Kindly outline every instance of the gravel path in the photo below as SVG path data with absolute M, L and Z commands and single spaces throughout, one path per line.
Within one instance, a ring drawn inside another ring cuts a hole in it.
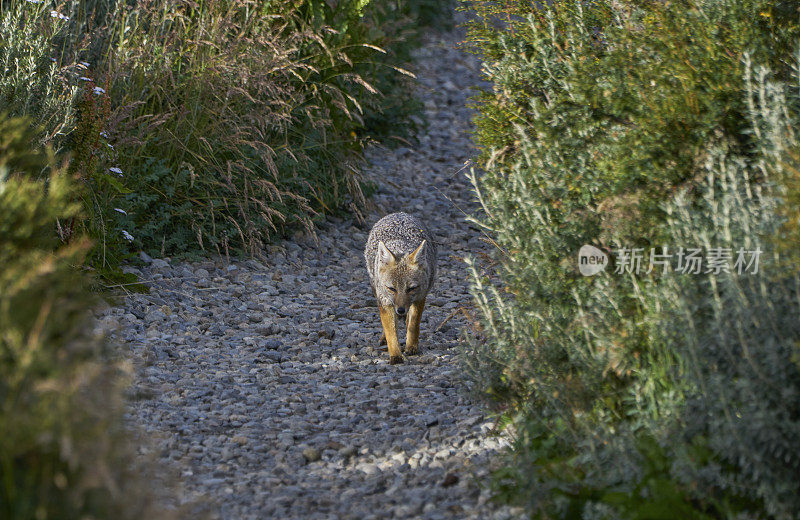
M 369 226 L 386 213 L 403 210 L 423 218 L 440 241 L 439 274 L 422 322 L 421 353 L 401 365 L 389 366 L 385 347 L 378 347 L 380 326 L 362 255 L 368 229 L 349 221 L 331 219 L 319 229 L 319 245 L 301 236 L 271 248 L 268 261 L 174 263 L 158 258 L 137 273 L 154 287 L 149 295 L 132 295 L 105 316 L 108 326 L 119 326 L 117 334 L 131 348 L 137 369 L 129 418 L 149 436 L 139 451 L 152 453 L 165 472 L 173 472 L 181 484 L 178 502 L 203 501 L 213 518 L 306 519 L 329 518 L 511 518 L 516 513 L 487 504 L 488 491 L 481 488 L 494 453 L 507 441 L 491 433 L 492 424 L 462 390 L 456 348 L 464 317 L 459 313 L 434 332 L 460 305 L 469 305 L 465 271 L 459 257 L 486 249 L 477 232 L 464 222 L 461 210 L 474 211 L 469 185 L 460 171 L 473 152 L 470 139 L 470 112 L 465 106 L 470 86 L 479 82 L 476 58 L 455 49 L 458 33 L 432 35 L 417 54 L 420 91 L 430 124 L 413 149 L 369 150 L 370 173 L 380 186 L 372 200 Z

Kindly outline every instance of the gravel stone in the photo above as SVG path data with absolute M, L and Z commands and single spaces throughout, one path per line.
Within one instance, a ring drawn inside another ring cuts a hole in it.
M 309 462 L 315 462 L 319 460 L 321 456 L 318 450 L 314 448 L 310 447 L 309 448 L 305 448 L 302 452 L 303 457 Z

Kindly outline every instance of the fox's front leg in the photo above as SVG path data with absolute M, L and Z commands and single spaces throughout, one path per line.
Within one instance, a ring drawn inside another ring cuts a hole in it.
M 386 336 L 385 332 L 382 327 L 381 335 L 379 339 L 378 345 L 381 346 L 387 343 L 386 340 Z M 377 300 L 377 295 L 375 290 L 373 287 L 373 294 Z M 378 302 L 379 308 L 380 306 L 380 302 Z
M 421 319 L 425 304 L 425 299 L 423 298 L 422 300 L 412 303 L 410 307 L 407 322 L 406 347 L 405 353 L 409 355 L 414 355 L 419 353 L 419 349 L 418 345 L 419 339 L 419 330 Z
M 396 319 L 393 305 L 385 306 L 379 304 L 380 317 L 383 329 L 383 333 L 386 339 L 390 360 L 390 364 L 396 364 L 404 362 L 399 346 L 396 330 Z

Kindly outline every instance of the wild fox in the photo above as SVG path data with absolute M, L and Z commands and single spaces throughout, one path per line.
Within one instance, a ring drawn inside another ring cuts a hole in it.
M 386 340 L 391 364 L 403 363 L 403 359 L 398 343 L 396 327 L 396 315 L 407 316 L 406 355 L 418 354 L 419 328 L 426 297 L 433 285 L 437 266 L 437 248 L 431 234 L 420 220 L 408 214 L 400 212 L 387 215 L 375 224 L 369 234 L 364 253 L 371 284 L 378 303 L 383 332 L 382 339 Z

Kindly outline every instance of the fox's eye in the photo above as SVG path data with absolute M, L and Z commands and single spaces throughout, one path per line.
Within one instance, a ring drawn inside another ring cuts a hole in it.
M 397 290 L 393 287 L 387 286 L 387 288 L 390 292 L 395 293 L 396 291 Z
M 411 286 L 407 288 L 407 292 L 411 293 L 412 292 L 417 289 L 417 286 Z

